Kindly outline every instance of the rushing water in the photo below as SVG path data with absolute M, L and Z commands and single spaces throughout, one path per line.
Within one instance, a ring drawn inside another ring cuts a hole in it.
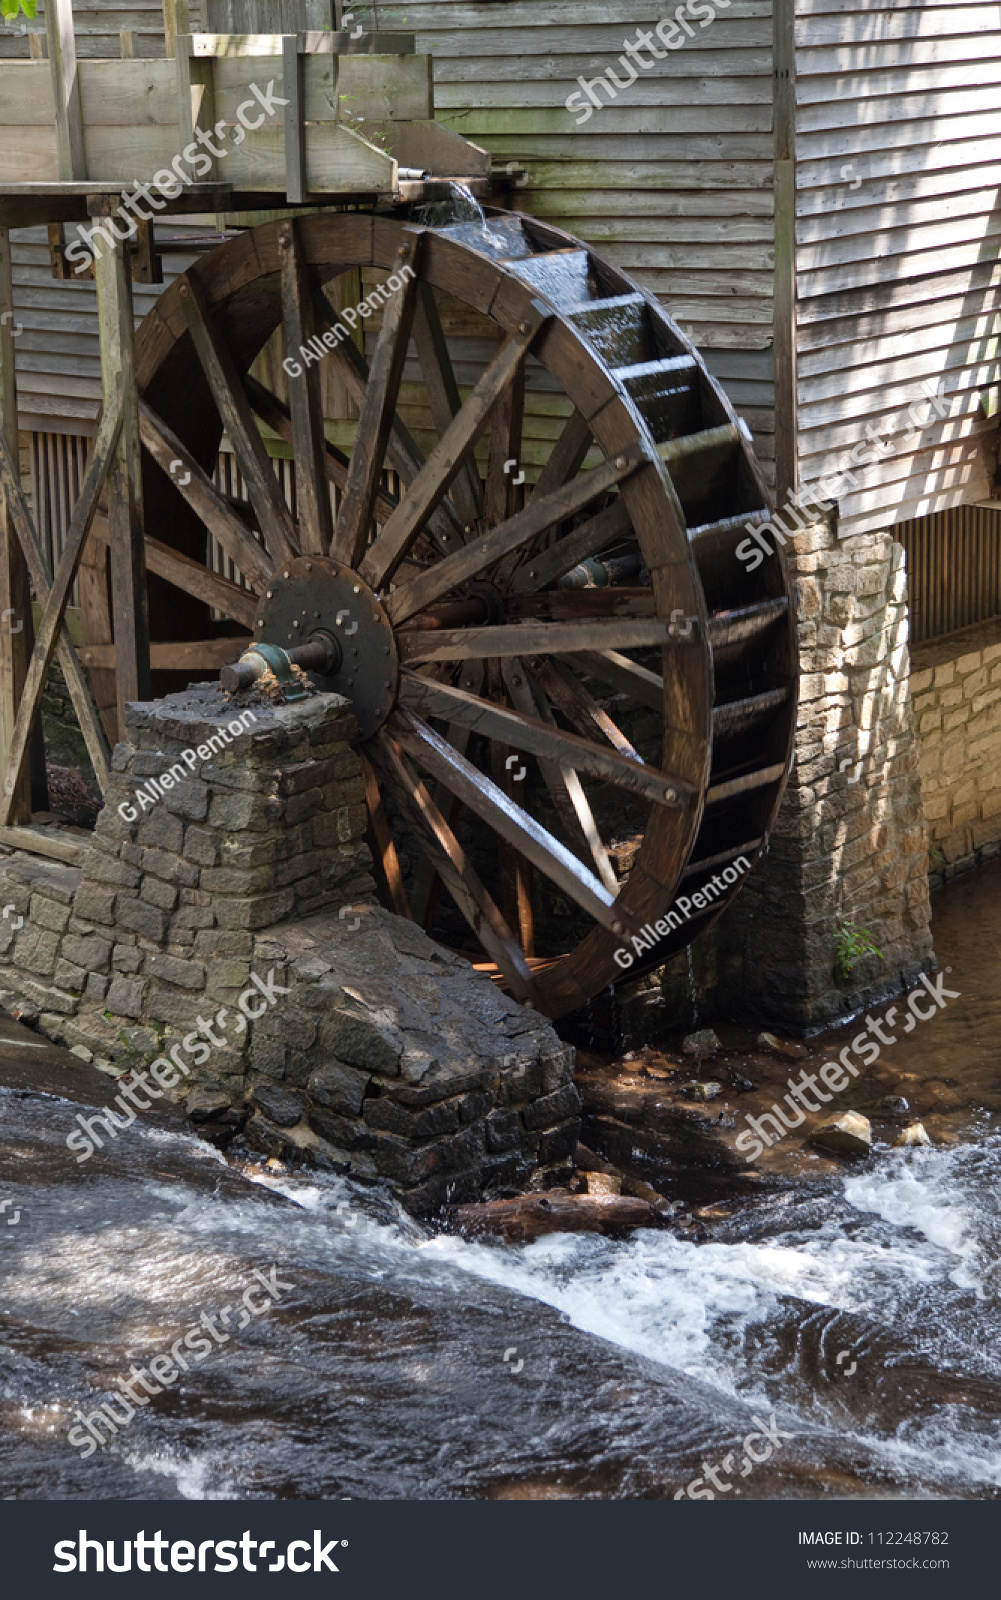
M 957 1084 L 954 1129 L 931 1149 L 881 1150 L 865 1165 L 802 1180 L 724 1221 L 700 1244 L 670 1232 L 638 1231 L 622 1241 L 555 1235 L 524 1248 L 427 1235 L 376 1190 L 229 1161 L 168 1121 L 137 1123 L 81 1169 L 63 1145 L 75 1111 L 104 1101 L 108 1082 L 6 1023 L 0 1050 L 0 1198 L 12 1201 L 0 1216 L 0 1485 L 6 1498 L 670 1497 L 713 1468 L 732 1497 L 995 1497 L 1001 1482 L 998 1196 L 1001 1191 L 1001 1134 L 997 1129 L 999 1005 L 994 979 L 1001 921 L 1001 872 L 990 867 L 945 891 L 936 901 L 936 950 L 964 997 L 892 1053 L 899 1067 Z M 203 1314 L 220 1339 L 180 1374 L 88 1459 L 67 1438 L 78 1409 L 90 1414 L 128 1373 L 179 1342 Z M 752 1464 L 742 1445 L 764 1427 L 778 1431 L 769 1457 Z M 261 1314 L 237 1316 L 250 1286 Z M 273 1265 L 280 1290 L 263 1290 Z

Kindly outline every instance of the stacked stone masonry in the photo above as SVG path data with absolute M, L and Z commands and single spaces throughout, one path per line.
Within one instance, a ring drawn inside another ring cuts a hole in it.
M 934 886 L 1001 852 L 1001 620 L 995 619 L 914 649 L 911 681 L 914 715 L 918 730 L 920 775 L 930 842 L 930 881 Z
M 360 764 L 349 742 L 357 731 L 347 702 L 328 694 L 283 707 L 254 706 L 255 719 L 240 736 L 222 734 L 242 711 L 215 685 L 128 708 L 128 741 L 115 748 L 112 786 L 81 868 L 64 867 L 21 853 L 0 854 L 0 891 L 14 913 L 0 923 L 0 1000 L 85 1059 L 115 1071 L 163 1060 L 192 1116 L 220 1141 L 240 1128 L 255 1149 L 387 1182 L 421 1215 L 449 1201 L 514 1191 L 564 1167 L 579 1137 L 578 1097 L 572 1083 L 573 1056 L 546 1023 L 511 1000 L 458 956 L 439 948 L 416 927 L 375 907 Z M 257 1020 L 248 1022 L 238 1003 L 250 986 Z M 262 1010 L 254 975 L 276 1000 Z M 194 1072 L 192 1049 L 208 1056 Z M 219 1038 L 220 1048 L 186 1041 Z M 150 799 L 152 778 L 163 798 Z

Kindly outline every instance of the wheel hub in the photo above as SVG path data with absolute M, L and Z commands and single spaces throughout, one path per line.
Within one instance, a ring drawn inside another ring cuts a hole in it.
M 362 739 L 370 738 L 382 725 L 396 701 L 399 675 L 398 656 L 392 627 L 375 593 L 350 569 L 321 556 L 299 557 L 278 570 L 260 601 L 255 624 L 255 640 L 289 649 L 320 639 L 329 644 L 329 672 L 308 671 L 315 688 L 340 694 L 351 701 Z

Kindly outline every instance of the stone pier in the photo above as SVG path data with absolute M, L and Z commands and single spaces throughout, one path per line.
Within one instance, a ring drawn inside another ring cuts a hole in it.
M 0 1003 L 39 1025 L 41 1032 L 110 1072 L 143 1069 L 219 1144 L 239 1133 L 263 1153 L 389 1183 L 413 1212 L 426 1215 L 448 1201 L 509 1193 L 562 1176 L 578 1139 L 580 1103 L 572 1082 L 573 1055 L 546 1022 L 511 1000 L 461 958 L 376 906 L 359 759 L 349 744 L 356 731 L 349 704 L 335 694 L 284 705 L 233 702 L 217 685 L 204 685 L 128 711 L 128 739 L 113 752 L 113 781 L 81 867 L 65 867 L 14 851 L 0 853 L 0 895 L 14 913 L 0 923 Z

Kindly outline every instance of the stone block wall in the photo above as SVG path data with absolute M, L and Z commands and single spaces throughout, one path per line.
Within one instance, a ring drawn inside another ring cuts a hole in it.
M 911 693 L 918 732 L 919 767 L 930 843 L 930 881 L 934 887 L 983 860 L 1001 854 L 1001 618 L 916 647 L 912 655 Z
M 113 781 L 82 867 L 64 867 L 20 852 L 0 851 L 0 896 L 13 913 L 0 922 L 0 1002 L 108 1073 L 147 1071 L 220 1144 L 240 1131 L 254 1149 L 389 1183 L 412 1210 L 425 1215 L 449 1200 L 509 1192 L 564 1171 L 580 1134 L 572 1055 L 552 1029 L 414 926 L 375 907 L 359 759 L 349 745 L 356 729 L 347 701 L 325 694 L 286 706 L 253 705 L 256 720 L 225 742 L 223 733 L 243 710 L 217 687 L 206 685 L 128 711 L 129 739 L 113 752 Z

